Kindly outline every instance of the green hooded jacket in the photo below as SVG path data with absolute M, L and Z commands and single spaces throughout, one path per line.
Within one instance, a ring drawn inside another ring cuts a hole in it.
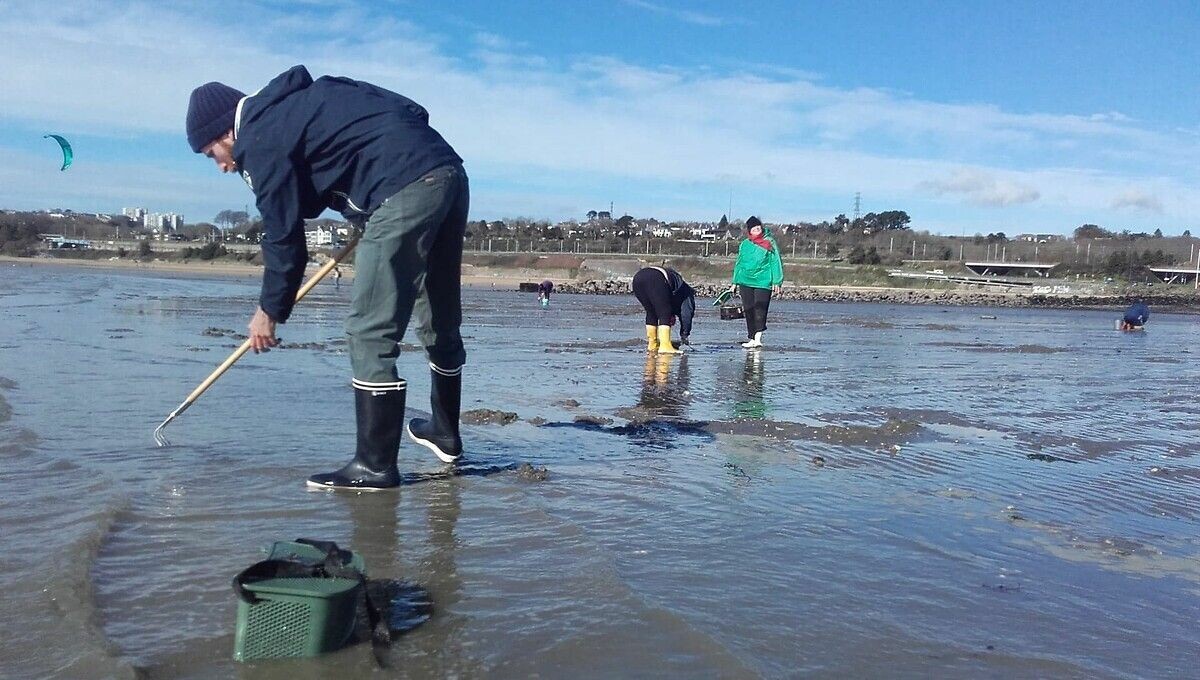
M 773 245 L 769 252 L 747 238 L 741 241 L 732 279 L 733 284 L 766 289 L 783 283 L 783 268 L 778 246 L 769 229 L 764 228 L 763 237 Z

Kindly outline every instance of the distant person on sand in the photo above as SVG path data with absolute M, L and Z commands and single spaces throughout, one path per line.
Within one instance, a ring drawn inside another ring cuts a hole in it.
M 1137 301 L 1127 309 L 1118 325 L 1119 330 L 1126 331 L 1134 331 L 1143 330 L 1145 325 L 1149 318 L 1150 314 L 1148 306 L 1143 302 Z
M 551 294 L 553 292 L 554 286 L 553 282 L 549 280 L 543 280 L 538 286 L 538 300 L 543 308 L 548 308 Z
M 304 66 L 294 66 L 250 96 L 217 81 L 205 84 L 192 91 L 187 114 L 187 137 L 192 150 L 211 158 L 222 172 L 238 172 L 254 192 L 263 223 L 262 253 L 264 268 L 261 296 L 248 328 L 251 344 L 256 353 L 277 345 L 275 326 L 288 320 L 308 260 L 303 223 L 331 207 L 364 230 L 355 254 L 355 279 L 346 327 L 356 407 L 357 446 L 353 460 L 338 470 L 308 478 L 310 487 L 371 490 L 397 487 L 401 483 L 396 463 L 405 413 L 406 381 L 398 376 L 396 365 L 400 343 L 412 315 L 416 315 L 418 336 L 427 353 L 431 372 L 431 420 L 413 419 L 407 428 L 410 436 L 446 462 L 456 461 L 463 451 L 459 430 L 461 375 L 466 357 L 461 336 L 461 260 L 469 200 L 468 179 L 459 156 L 430 124 L 427 111 L 416 102 L 372 84 L 341 77 L 323 77 L 314 81 Z
M 744 348 L 759 348 L 763 347 L 762 334 L 766 328 L 766 319 L 772 293 L 780 293 L 783 280 L 783 267 L 778 246 L 771 233 L 755 215 L 746 220 L 747 237 L 741 242 L 733 273 L 730 290 L 738 292 L 742 300 L 749 341 L 742 343 Z
M 335 284 L 335 288 L 340 288 L 340 280 L 342 277 L 342 273 L 339 267 L 335 266 L 333 271 L 334 275 Z
M 645 310 L 647 351 L 668 354 L 679 353 L 671 341 L 671 326 L 679 319 L 681 346 L 689 343 L 695 309 L 694 291 L 676 270 L 662 267 L 648 267 L 640 270 L 633 276 L 632 287 L 634 294 Z

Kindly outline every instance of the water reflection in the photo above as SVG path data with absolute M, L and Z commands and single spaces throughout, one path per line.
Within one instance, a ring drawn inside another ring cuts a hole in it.
M 352 523 L 351 544 L 352 549 L 362 555 L 368 568 L 368 576 L 385 578 L 398 572 L 396 561 L 399 493 L 329 494 L 348 506 Z
M 636 404 L 630 407 L 618 410 L 618 414 L 630 420 L 626 425 L 606 429 L 606 431 L 625 435 L 641 446 L 658 449 L 668 449 L 679 445 L 678 436 L 687 424 L 686 413 L 691 400 L 688 360 L 686 355 L 659 355 L 651 354 L 646 357 L 641 385 Z
M 351 495 L 335 494 L 349 506 L 352 524 L 351 547 L 362 556 L 367 566 L 368 590 L 373 601 L 386 619 L 394 637 L 422 625 L 430 619 L 431 607 L 429 593 L 421 586 L 399 577 L 405 571 L 400 562 L 398 509 L 401 493 L 384 492 Z M 369 630 L 360 625 L 359 637 L 361 642 L 370 642 Z
M 764 396 L 765 361 L 761 352 L 751 351 L 746 354 L 742 370 L 741 378 L 735 389 L 735 398 L 733 406 L 733 414 L 735 418 L 757 420 L 762 420 L 767 417 L 768 409 Z
M 636 409 L 648 417 L 683 419 L 690 398 L 690 379 L 687 356 L 648 354 L 645 362 L 642 383 Z M 671 372 L 677 359 L 676 370 Z
M 452 612 L 462 596 L 462 582 L 456 564 L 456 529 L 461 507 L 460 482 L 452 476 L 428 477 L 421 486 L 424 497 L 414 500 L 426 507 L 428 542 L 424 544 L 416 534 L 401 541 L 398 513 L 402 493 L 344 495 L 353 522 L 351 544 L 366 560 L 372 596 L 385 612 L 394 639 L 386 656 L 391 668 L 410 667 L 414 661 L 438 675 L 456 672 L 470 662 L 463 649 L 463 617 Z M 366 642 L 370 635 L 359 635 Z
M 426 497 L 416 500 L 425 504 L 428 533 L 428 550 L 417 562 L 415 573 L 428 590 L 432 605 L 428 624 L 403 639 L 403 644 L 393 644 L 393 659 L 414 674 L 436 677 L 470 675 L 478 672 L 478 662 L 472 658 L 465 630 L 467 618 L 455 610 L 462 597 L 463 583 L 457 564 L 458 539 L 456 531 L 461 508 L 461 479 L 451 477 L 433 481 L 422 487 Z

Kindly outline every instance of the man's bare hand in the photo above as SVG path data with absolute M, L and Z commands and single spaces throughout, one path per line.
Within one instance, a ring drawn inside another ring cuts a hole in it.
M 268 314 L 258 307 L 249 324 L 249 338 L 251 342 L 251 348 L 257 353 L 265 351 L 278 345 L 278 341 L 275 336 L 276 322 L 270 318 Z

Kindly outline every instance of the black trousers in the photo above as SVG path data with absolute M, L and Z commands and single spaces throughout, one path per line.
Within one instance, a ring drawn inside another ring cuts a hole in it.
M 645 324 L 654 326 L 671 325 L 672 310 L 670 286 L 662 272 L 653 268 L 645 268 L 638 271 L 633 278 L 632 287 L 635 296 L 645 309 Z
M 739 291 L 743 306 L 749 339 L 753 338 L 756 333 L 766 330 L 766 319 L 769 307 L 771 295 L 771 288 L 758 288 L 741 285 Z

